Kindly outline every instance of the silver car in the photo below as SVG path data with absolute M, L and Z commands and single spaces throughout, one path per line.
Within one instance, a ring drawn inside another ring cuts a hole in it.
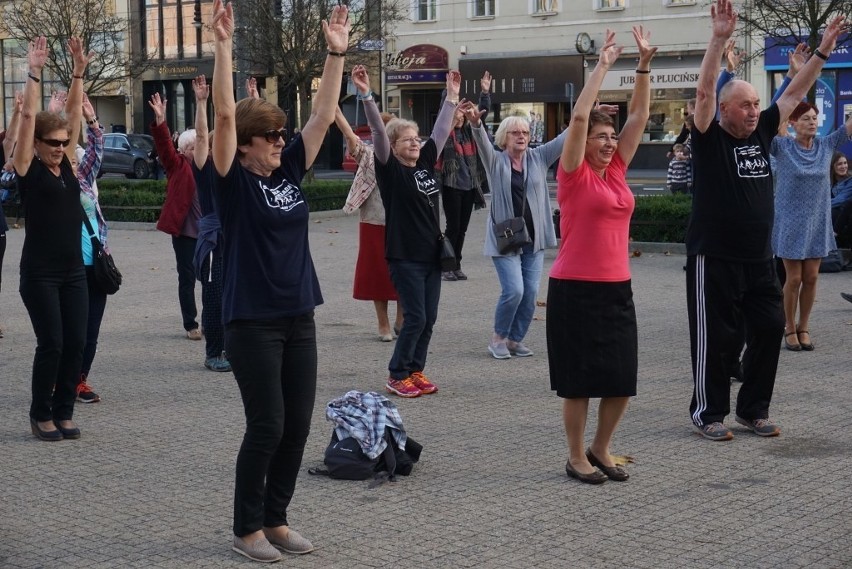
M 129 178 L 145 179 L 150 177 L 152 173 L 156 171 L 156 163 L 153 140 L 150 135 L 139 134 L 109 133 L 104 136 L 104 153 L 99 175 L 106 173 L 120 173 Z

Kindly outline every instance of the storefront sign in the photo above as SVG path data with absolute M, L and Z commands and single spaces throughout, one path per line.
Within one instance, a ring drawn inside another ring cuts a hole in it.
M 195 60 L 192 62 L 168 64 L 164 64 L 149 68 L 142 75 L 142 80 L 159 80 L 190 79 L 199 75 L 212 76 L 213 70 L 213 61 L 212 58 L 208 60 Z
M 565 102 L 569 101 L 570 85 L 573 84 L 575 93 L 579 93 L 583 83 L 583 57 L 576 55 L 555 55 L 548 56 L 490 59 L 472 58 L 459 60 L 459 66 L 462 77 L 462 85 L 461 96 L 470 100 L 477 101 L 480 93 L 480 79 L 486 70 L 492 75 L 492 86 L 491 93 L 492 103 Z
M 447 71 L 416 71 L 394 72 L 390 71 L 386 73 L 386 81 L 388 84 L 413 83 L 445 83 L 446 79 Z
M 650 75 L 652 89 L 673 89 L 696 88 L 698 80 L 699 70 L 693 67 L 686 67 L 682 68 L 655 68 Z M 601 86 L 601 91 L 634 90 L 636 75 L 634 68 L 629 69 L 610 69 L 607 73 Z
M 788 54 L 795 50 L 796 38 L 792 36 L 787 36 L 783 38 L 765 38 L 764 66 L 765 70 L 785 70 L 789 67 Z M 829 61 L 824 64 L 822 68 L 839 68 L 852 66 L 852 50 L 849 43 L 852 38 L 847 33 L 838 37 L 837 46 L 831 53 Z M 801 41 L 806 42 L 808 38 L 802 36 Z
M 392 52 L 386 54 L 385 65 L 388 69 L 393 70 L 407 71 L 414 70 L 448 70 L 448 54 L 446 50 L 438 46 L 427 44 L 422 44 L 410 47 L 402 51 L 396 53 Z

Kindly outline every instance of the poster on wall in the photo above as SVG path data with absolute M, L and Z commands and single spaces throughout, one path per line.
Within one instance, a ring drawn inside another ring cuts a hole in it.
M 836 101 L 835 96 L 835 81 L 834 74 L 824 74 L 816 80 L 815 91 L 815 104 L 818 110 L 818 125 L 817 136 L 824 136 L 831 133 L 835 128 Z

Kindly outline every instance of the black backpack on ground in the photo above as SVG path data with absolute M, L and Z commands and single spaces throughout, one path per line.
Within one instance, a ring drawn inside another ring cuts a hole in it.
M 330 443 L 326 449 L 324 460 L 325 468 L 309 468 L 309 474 L 329 476 L 331 478 L 349 480 L 388 479 L 392 480 L 396 474 L 406 476 L 411 473 L 413 466 L 419 459 L 423 447 L 408 436 L 405 451 L 399 448 L 389 428 L 385 428 L 384 437 L 387 443 L 384 452 L 374 459 L 370 459 L 362 450 L 357 440 L 352 437 L 346 437 L 340 441 L 333 430 Z

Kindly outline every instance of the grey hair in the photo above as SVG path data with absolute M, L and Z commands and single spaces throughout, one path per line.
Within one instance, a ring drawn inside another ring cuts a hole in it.
M 180 134 L 178 141 L 178 148 L 179 152 L 184 153 L 187 148 L 191 145 L 195 143 L 197 134 L 195 129 L 189 129 Z
M 507 133 L 510 129 L 519 128 L 523 128 L 529 131 L 530 123 L 528 119 L 522 116 L 510 116 L 502 120 L 494 136 L 495 143 L 500 149 L 504 149 L 506 144 Z
M 395 118 L 386 123 L 386 132 L 391 145 L 395 144 L 402 131 L 408 129 L 413 129 L 419 136 L 419 128 L 416 122 L 410 120 Z

